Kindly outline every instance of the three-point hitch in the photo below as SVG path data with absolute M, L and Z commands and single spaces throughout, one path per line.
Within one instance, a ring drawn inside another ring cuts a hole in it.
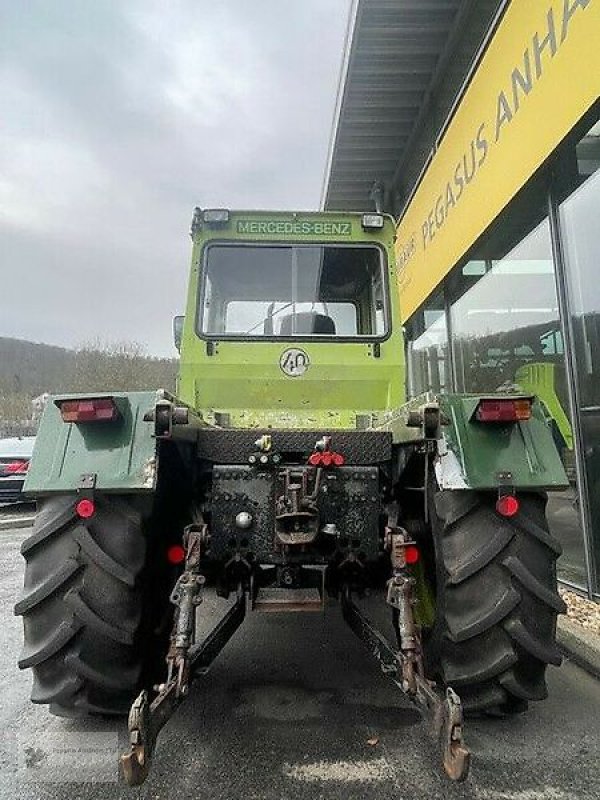
M 470 754 L 463 741 L 463 717 L 460 699 L 450 687 L 443 694 L 424 675 L 420 633 L 414 617 L 415 596 L 414 589 L 415 582 L 407 567 L 407 556 L 415 546 L 403 529 L 388 527 L 386 541 L 392 564 L 392 575 L 387 584 L 387 603 L 391 606 L 393 626 L 397 637 L 397 649 L 390 644 L 385 637 L 363 614 L 353 601 L 351 584 L 342 585 L 341 600 L 344 619 L 378 662 L 383 672 L 389 676 L 411 702 L 430 718 L 432 732 L 439 742 L 443 767 L 450 780 L 462 781 L 467 778 Z M 147 691 L 142 691 L 131 707 L 129 716 L 130 750 L 120 758 L 126 782 L 130 785 L 140 785 L 146 779 L 159 732 L 185 698 L 195 675 L 204 673 L 243 621 L 246 613 L 248 592 L 252 595 L 252 582 L 239 583 L 235 603 L 202 643 L 194 644 L 196 610 L 201 603 L 204 578 L 200 571 L 201 550 L 207 539 L 206 525 L 188 527 L 184 535 L 185 567 L 171 594 L 171 602 L 176 606 L 169 650 L 167 656 L 167 676 L 165 682 L 155 687 L 157 694 L 151 702 Z

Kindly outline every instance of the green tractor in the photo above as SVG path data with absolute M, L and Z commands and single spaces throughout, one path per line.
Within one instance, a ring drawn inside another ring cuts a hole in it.
M 25 489 L 39 500 L 34 530 L 21 548 L 26 562 L 24 594 L 15 607 L 24 624 L 24 647 L 18 664 L 33 671 L 32 699 L 60 715 L 129 713 L 130 749 L 121 759 L 126 781 L 137 785 L 146 778 L 159 731 L 250 611 L 320 611 L 339 602 L 344 618 L 402 692 L 434 720 L 446 774 L 459 781 L 467 775 L 470 754 L 462 738 L 463 712 L 514 714 L 546 696 L 545 667 L 561 663 L 555 639 L 557 614 L 565 609 L 557 592 L 555 563 L 561 549 L 549 532 L 545 514 L 546 491 L 566 487 L 567 480 L 540 402 L 525 394 L 423 396 L 406 401 L 403 332 L 396 283 L 394 220 L 381 214 L 195 211 L 192 226 L 193 249 L 186 315 L 175 320 L 174 331 L 181 358 L 176 397 L 164 391 L 53 396 L 43 416 Z M 206 582 L 230 600 L 227 612 L 206 639 L 195 641 L 195 618 Z M 378 587 L 390 610 L 392 642 L 365 616 L 359 598 Z

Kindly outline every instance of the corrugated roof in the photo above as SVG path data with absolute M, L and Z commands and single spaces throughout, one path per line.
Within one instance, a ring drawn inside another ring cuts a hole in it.
M 369 206 L 369 194 L 375 180 L 390 185 L 429 94 L 437 69 L 455 30 L 462 11 L 472 0 L 356 0 L 351 13 L 353 17 L 349 29 L 345 67 L 342 74 L 338 103 L 324 185 L 322 204 L 325 209 L 360 210 Z

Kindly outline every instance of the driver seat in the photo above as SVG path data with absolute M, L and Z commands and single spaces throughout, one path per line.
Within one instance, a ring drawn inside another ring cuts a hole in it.
M 280 333 L 281 336 L 293 335 L 294 329 L 296 334 L 301 335 L 313 334 L 322 335 L 335 335 L 336 331 L 335 323 L 332 318 L 326 315 L 315 312 L 300 312 L 295 314 L 290 314 L 282 317 Z

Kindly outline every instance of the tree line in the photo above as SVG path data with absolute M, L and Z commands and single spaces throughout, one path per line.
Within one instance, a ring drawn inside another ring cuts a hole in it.
M 42 394 L 49 393 L 130 391 L 163 388 L 174 393 L 178 359 L 160 358 L 148 356 L 144 345 L 130 341 L 107 342 L 99 340 L 88 342 L 73 350 L 28 342 L 16 339 L 0 338 L 0 427 L 24 423 L 34 417 L 32 400 Z

